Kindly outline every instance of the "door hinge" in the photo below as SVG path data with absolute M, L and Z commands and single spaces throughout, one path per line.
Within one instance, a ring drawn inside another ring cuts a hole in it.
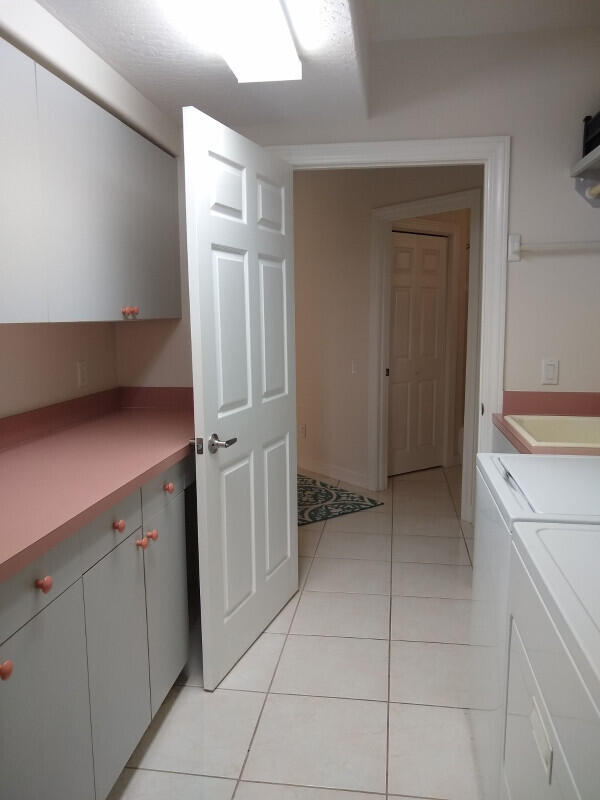
M 483 416 L 485 412 L 485 408 L 483 403 L 481 403 L 481 415 Z
M 388 377 L 389 377 L 390 373 L 390 369 L 388 368 L 386 368 L 385 371 L 385 376 Z
M 194 447 L 197 455 L 203 455 L 203 438 L 197 438 L 189 440 L 189 445 Z

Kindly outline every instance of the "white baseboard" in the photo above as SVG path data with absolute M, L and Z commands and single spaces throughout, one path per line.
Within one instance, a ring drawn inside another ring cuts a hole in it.
M 368 477 L 366 473 L 346 469 L 337 465 L 324 463 L 314 459 L 308 458 L 304 458 L 298 464 L 298 469 L 301 473 L 302 469 L 345 482 L 358 487 L 368 489 Z

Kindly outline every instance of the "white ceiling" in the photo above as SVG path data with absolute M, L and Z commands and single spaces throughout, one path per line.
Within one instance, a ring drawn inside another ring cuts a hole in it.
M 320 119 L 324 114 L 333 121 L 364 118 L 369 114 L 367 73 L 370 50 L 394 41 L 452 36 L 471 36 L 600 25 L 600 0 L 286 0 L 293 21 L 293 3 L 311 4 L 316 18 L 313 29 L 324 34 L 320 48 L 304 44 L 300 31 L 296 31 L 304 76 L 300 82 L 238 85 L 224 61 L 207 49 L 202 49 L 185 30 L 179 29 L 162 9 L 175 0 L 40 0 L 40 3 L 168 115 L 179 122 L 181 106 L 194 105 L 234 128 Z
M 49 11 L 160 108 L 178 120 L 183 106 L 194 105 L 225 123 L 235 127 L 254 122 L 281 122 L 294 115 L 327 113 L 339 118 L 365 113 L 364 85 L 357 56 L 349 0 L 301 0 L 315 5 L 320 29 L 329 33 L 322 48 L 308 52 L 299 47 L 303 65 L 303 80 L 295 82 L 239 85 L 224 60 L 209 51 L 201 49 L 177 27 L 163 9 L 172 0 L 38 0 Z
M 370 0 L 370 34 L 373 41 L 395 41 L 444 37 L 461 37 L 582 27 L 600 25 L 600 0 Z

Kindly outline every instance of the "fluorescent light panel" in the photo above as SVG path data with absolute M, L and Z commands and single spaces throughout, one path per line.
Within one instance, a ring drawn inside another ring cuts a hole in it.
M 187 39 L 203 50 L 216 53 L 222 56 L 240 83 L 274 81 L 300 80 L 302 76 L 302 66 L 280 0 L 158 0 L 171 23 L 176 26 Z
M 289 27 L 287 20 L 279 0 L 217 0 L 221 16 L 219 51 L 240 83 L 256 82 L 300 80 L 302 76 L 302 68 Z

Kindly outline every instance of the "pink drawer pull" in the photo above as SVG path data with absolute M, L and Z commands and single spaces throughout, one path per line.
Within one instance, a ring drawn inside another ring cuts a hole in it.
M 136 546 L 144 550 L 148 547 L 148 539 L 145 535 L 140 539 L 136 540 Z
M 8 680 L 11 676 L 13 672 L 14 665 L 11 660 L 7 660 L 0 664 L 0 680 Z
M 174 492 L 174 483 L 172 482 L 168 482 L 170 483 L 165 483 L 163 486 L 163 490 L 171 494 Z
M 153 541 L 157 541 L 158 537 L 158 531 L 159 530 L 155 529 L 147 533 L 147 537 Z
M 35 587 L 41 590 L 45 595 L 52 589 L 53 585 L 53 580 L 51 576 L 46 576 L 43 578 L 38 578 L 35 582 Z
M 114 530 L 122 533 L 125 529 L 126 525 L 125 521 L 121 519 L 121 520 L 114 522 L 113 522 L 112 526 Z

